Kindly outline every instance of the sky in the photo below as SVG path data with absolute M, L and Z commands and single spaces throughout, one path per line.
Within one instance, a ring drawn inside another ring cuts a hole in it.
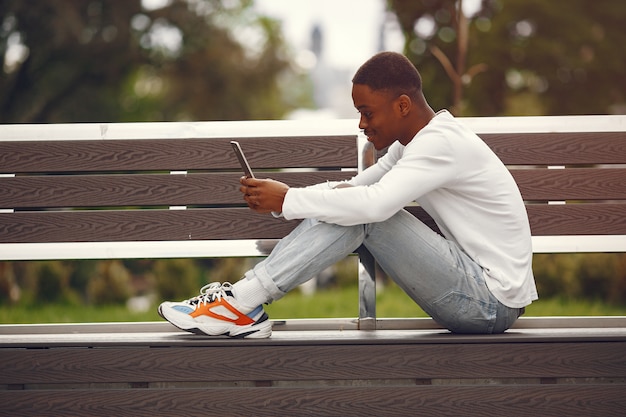
M 387 50 L 402 51 L 404 40 L 397 25 L 394 26 L 395 16 L 391 22 L 386 20 L 385 0 L 254 0 L 255 7 L 260 13 L 281 20 L 285 40 L 293 49 L 296 62 L 303 68 L 312 70 L 311 76 L 314 84 L 314 99 L 318 106 L 317 110 L 297 110 L 286 117 L 293 119 L 301 119 L 354 118 L 356 114 L 352 103 L 350 89 L 352 76 L 361 65 L 373 55 L 381 50 L 381 29 L 385 27 L 385 39 L 382 49 Z M 313 27 L 320 26 L 322 34 L 322 48 L 321 61 L 317 62 L 314 55 L 310 52 Z
M 293 119 L 312 118 L 351 118 L 356 116 L 351 97 L 351 78 L 361 65 L 374 54 L 382 50 L 402 52 L 404 45 L 404 37 L 393 13 L 386 13 L 386 0 L 254 0 L 254 7 L 262 14 L 273 17 L 282 22 L 282 28 L 286 41 L 294 50 L 296 61 L 301 67 L 313 70 L 311 74 L 314 85 L 314 99 L 319 109 L 313 111 L 300 109 L 286 116 Z M 322 60 L 316 68 L 314 56 L 310 53 L 312 29 L 318 24 L 322 32 Z M 481 0 L 464 0 L 462 4 L 466 14 L 471 15 L 477 11 Z M 428 31 L 428 18 L 420 23 L 425 26 L 424 30 Z M 416 31 L 421 25 L 417 22 Z M 381 43 L 381 31 L 384 35 Z
M 324 58 L 327 65 L 353 72 L 367 59 L 380 50 L 380 29 L 384 25 L 385 41 L 382 49 L 402 52 L 404 39 L 394 16 L 386 19 L 385 0 L 254 0 L 255 8 L 263 13 L 283 21 L 283 31 L 288 42 L 297 50 L 308 49 L 310 46 L 311 32 L 314 25 L 319 24 L 323 31 Z M 465 0 L 462 6 L 467 15 L 471 15 L 479 9 L 481 0 Z
M 323 37 L 323 58 L 327 65 L 353 72 L 365 61 L 378 51 L 380 43 L 380 31 L 385 19 L 385 0 L 255 0 L 255 8 L 264 14 L 281 20 L 286 40 L 294 47 L 296 51 L 310 48 L 312 28 L 317 24 L 321 26 Z M 388 33 L 385 49 L 401 51 L 402 47 L 402 41 L 397 32 L 390 30 L 387 23 Z

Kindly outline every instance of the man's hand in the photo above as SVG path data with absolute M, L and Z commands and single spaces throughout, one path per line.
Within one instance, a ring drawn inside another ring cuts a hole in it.
M 252 210 L 261 213 L 282 212 L 282 207 L 285 196 L 289 188 L 286 184 L 270 179 L 263 179 L 249 178 L 244 176 L 240 178 L 241 187 L 240 192 L 244 195 L 244 199 Z

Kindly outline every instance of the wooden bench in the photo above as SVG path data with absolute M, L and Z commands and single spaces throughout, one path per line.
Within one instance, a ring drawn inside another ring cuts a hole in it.
M 149 414 L 302 415 L 486 415 L 622 415 L 626 405 L 626 317 L 550 318 L 523 317 L 506 335 L 452 335 L 428 319 L 389 319 L 375 317 L 373 262 L 366 254 L 361 256 L 359 318 L 273 321 L 274 335 L 268 340 L 211 339 L 180 332 L 165 322 L 0 326 L 0 415 L 145 415 Z M 257 215 L 244 207 L 236 187 L 240 169 L 227 141 L 239 139 L 255 171 L 295 186 L 350 177 L 366 159 L 355 121 L 302 122 L 236 122 L 0 126 L 0 260 L 215 257 L 264 255 L 267 242 L 284 236 L 296 223 Z M 511 170 L 527 203 L 535 252 L 626 252 L 626 116 L 586 116 L 582 117 L 492 118 L 463 119 L 494 149 Z

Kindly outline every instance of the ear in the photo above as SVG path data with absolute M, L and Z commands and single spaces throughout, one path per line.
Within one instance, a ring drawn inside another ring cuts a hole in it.
M 405 94 L 403 94 L 398 97 L 397 102 L 397 107 L 399 111 L 401 116 L 407 116 L 410 111 L 412 104 L 412 102 L 409 96 Z

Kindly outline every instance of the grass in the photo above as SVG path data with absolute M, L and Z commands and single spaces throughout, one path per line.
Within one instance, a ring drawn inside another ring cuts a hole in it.
M 118 322 L 161 321 L 155 306 L 144 312 L 131 312 L 124 306 L 86 306 L 82 307 L 53 304 L 33 306 L 16 306 L 0 305 L 0 324 L 95 322 Z M 282 299 L 266 307 L 266 311 L 272 319 L 305 318 L 332 318 L 358 317 L 358 299 L 356 287 L 322 289 L 313 295 L 305 295 L 298 291 L 293 291 Z M 605 316 L 626 315 L 626 306 L 613 306 L 600 301 L 554 299 L 541 299 L 527 308 L 526 316 Z M 426 317 L 425 313 L 414 303 L 396 285 L 388 285 L 377 296 L 377 317 Z
M 297 291 L 290 293 L 284 298 L 266 307 L 267 312 L 271 318 L 312 318 L 335 317 L 358 317 L 358 300 L 357 287 L 354 288 L 341 288 L 323 291 L 311 296 L 307 296 Z M 540 299 L 526 308 L 525 316 L 626 316 L 626 305 L 618 306 L 608 304 L 602 301 L 553 299 Z M 401 290 L 395 285 L 389 285 L 377 294 L 376 312 L 378 317 L 398 318 L 403 317 L 427 317 L 426 313 L 418 306 Z

